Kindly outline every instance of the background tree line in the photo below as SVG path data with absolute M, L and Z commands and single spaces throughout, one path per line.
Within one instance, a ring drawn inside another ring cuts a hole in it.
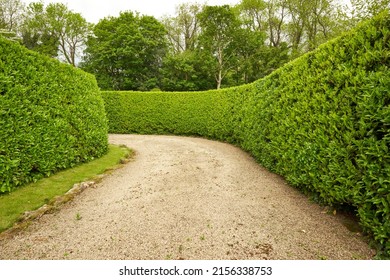
M 0 0 L 0 35 L 19 42 L 30 49 L 82 68 L 95 75 L 101 88 L 107 90 L 148 90 L 159 89 L 167 91 L 191 91 L 234 86 L 254 81 L 267 75 L 285 63 L 311 50 L 355 26 L 360 21 L 378 14 L 382 10 L 390 7 L 390 0 L 351 0 L 349 8 L 340 0 L 243 0 L 235 6 L 211 6 L 195 3 L 188 3 L 177 6 L 175 15 L 160 19 L 130 11 L 123 12 L 117 17 L 108 17 L 101 20 L 95 25 L 88 23 L 81 14 L 70 10 L 65 4 L 51 3 L 46 6 L 41 2 L 36 2 L 26 6 L 19 0 Z

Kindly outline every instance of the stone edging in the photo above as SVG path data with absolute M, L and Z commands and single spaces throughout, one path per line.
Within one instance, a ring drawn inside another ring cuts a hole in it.
M 35 210 L 31 211 L 26 211 L 11 228 L 8 229 L 1 233 L 0 234 L 0 240 L 12 237 L 15 234 L 24 229 L 28 227 L 32 220 L 41 218 L 45 214 L 54 212 L 60 208 L 64 204 L 74 199 L 78 195 L 88 188 L 95 188 L 97 183 L 94 181 L 85 181 L 87 182 L 78 183 L 74 184 L 72 188 L 63 195 L 55 197 L 46 204 Z M 105 176 L 103 175 L 99 179 Z

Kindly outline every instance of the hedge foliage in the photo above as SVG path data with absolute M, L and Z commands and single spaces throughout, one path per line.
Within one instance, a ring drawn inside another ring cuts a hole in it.
M 226 141 L 238 145 L 253 155 L 262 165 L 286 178 L 290 184 L 317 197 L 319 201 L 336 206 L 351 206 L 356 208 L 364 229 L 373 236 L 379 246 L 379 250 L 390 257 L 390 72 L 390 17 L 388 13 L 384 13 L 337 39 L 323 45 L 318 49 L 286 65 L 269 76 L 250 85 L 217 91 L 176 93 L 105 92 L 103 96 L 109 120 L 110 131 L 117 133 L 169 134 L 197 135 Z
M 221 132 L 227 129 L 225 122 L 220 121 L 224 119 L 226 112 L 227 100 L 225 92 L 208 91 L 210 92 L 194 92 L 182 93 L 176 92 L 103 92 L 103 97 L 105 101 L 107 115 L 109 119 L 110 131 L 117 133 L 165 134 L 194 135 L 202 136 L 212 138 L 221 139 Z
M 91 160 L 104 154 L 107 150 L 108 145 L 107 132 L 107 121 L 100 92 L 94 77 L 78 69 L 30 51 L 16 43 L 0 38 L 0 193 L 10 192 L 14 188 L 74 165 Z

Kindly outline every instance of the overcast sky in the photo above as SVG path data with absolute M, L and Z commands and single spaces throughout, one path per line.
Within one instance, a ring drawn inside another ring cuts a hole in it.
M 43 0 L 44 4 L 61 2 L 67 5 L 69 9 L 82 14 L 88 22 L 96 23 L 101 19 L 107 16 L 118 16 L 120 11 L 125 11 L 127 10 L 140 12 L 142 14 L 155 16 L 158 19 L 165 15 L 175 15 L 175 8 L 178 4 L 185 3 L 204 3 L 206 2 L 210 5 L 221 5 L 226 4 L 233 5 L 239 3 L 241 0 L 165 0 L 92 0 Z M 39 0 L 21 0 L 27 4 L 33 2 L 39 2 Z

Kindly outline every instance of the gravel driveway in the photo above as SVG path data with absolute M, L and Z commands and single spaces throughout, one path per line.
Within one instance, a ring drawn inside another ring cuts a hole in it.
M 195 138 L 166 136 L 110 135 L 110 143 L 125 144 L 137 152 L 134 160 L 106 177 L 94 188 L 89 188 L 57 212 L 45 215 L 35 221 L 25 230 L 12 237 L 0 241 L 0 259 L 371 259 L 375 252 L 369 248 L 359 233 L 352 232 L 344 225 L 342 217 L 328 214 L 326 209 L 310 202 L 306 197 L 290 186 L 280 177 L 269 172 L 257 164 L 249 155 L 237 148 L 228 144 Z

